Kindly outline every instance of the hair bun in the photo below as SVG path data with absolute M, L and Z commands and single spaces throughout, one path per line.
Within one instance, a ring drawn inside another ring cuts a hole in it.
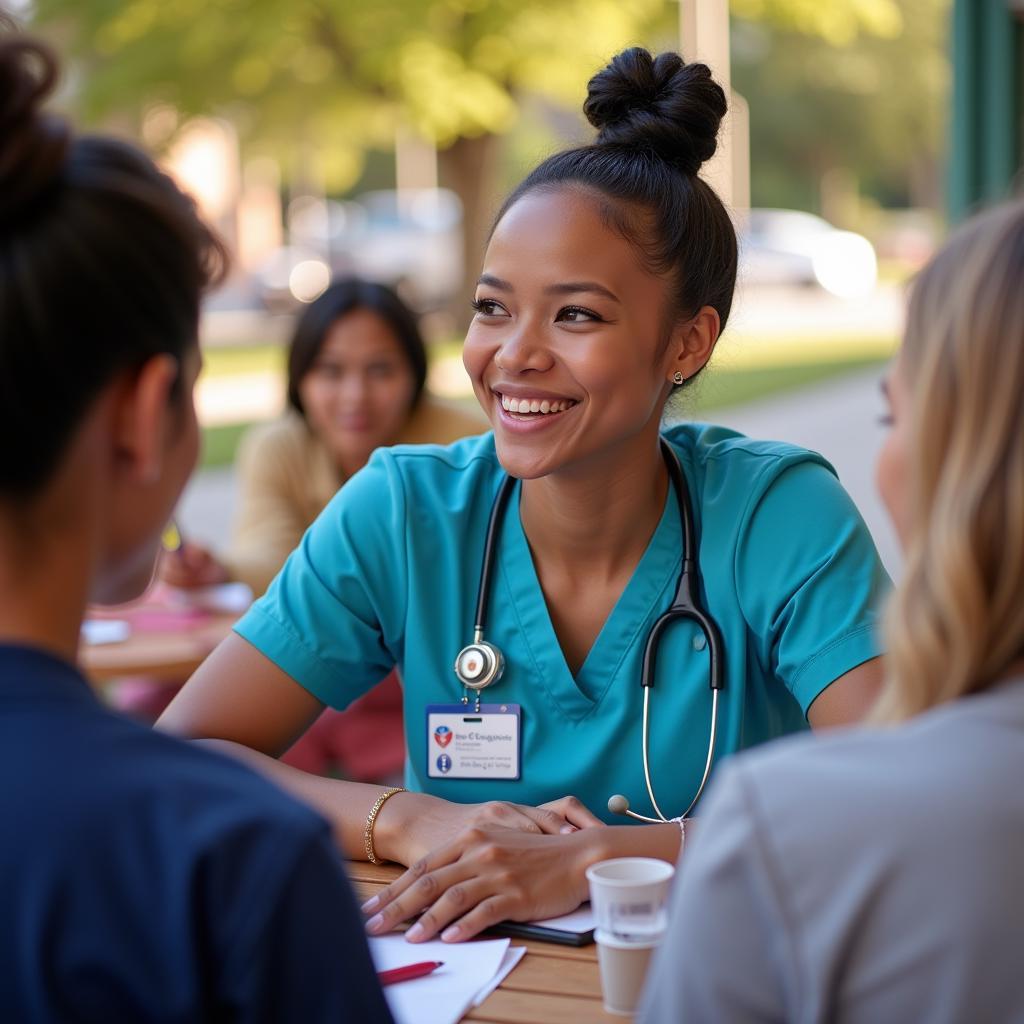
M 714 154 L 719 127 L 727 108 L 725 92 L 712 78 L 708 66 L 700 63 L 687 64 L 675 52 L 666 52 L 654 57 L 644 48 L 634 47 L 619 54 L 590 80 L 583 110 L 589 121 L 598 131 L 597 144 L 647 148 L 689 175 L 695 175 L 702 164 Z
M 70 141 L 70 129 L 61 118 L 41 113 L 39 109 L 55 85 L 58 75 L 57 62 L 47 46 L 26 36 L 0 37 L 0 221 L 7 221 L 22 211 L 51 186 L 61 171 Z

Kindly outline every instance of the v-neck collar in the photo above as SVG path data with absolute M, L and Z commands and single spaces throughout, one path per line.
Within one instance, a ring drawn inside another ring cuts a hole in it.
M 554 629 L 519 514 L 521 484 L 517 484 L 502 526 L 500 572 L 522 641 L 520 648 L 531 662 L 521 668 L 542 687 L 561 712 L 569 718 L 580 720 L 597 708 L 627 655 L 643 642 L 669 587 L 677 580 L 681 561 L 681 527 L 673 489 L 669 486 L 662 516 L 636 569 L 601 629 L 575 678 L 571 673 Z

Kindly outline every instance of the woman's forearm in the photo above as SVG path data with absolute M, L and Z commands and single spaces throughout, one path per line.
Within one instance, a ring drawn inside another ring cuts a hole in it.
M 589 884 L 586 879 L 586 869 L 601 861 L 625 857 L 649 857 L 675 863 L 681 851 L 681 832 L 677 823 L 671 822 L 666 824 L 637 826 L 613 826 L 584 829 L 564 838 L 567 848 L 573 851 L 567 866 L 566 878 L 567 888 L 575 894 L 579 903 L 589 898 Z
M 587 867 L 602 860 L 632 856 L 651 857 L 674 863 L 678 858 L 681 848 L 681 832 L 678 823 L 670 822 L 665 824 L 637 826 L 613 826 L 583 830 L 571 837 L 578 843 L 577 862 L 579 874 L 584 874 Z
M 369 813 L 384 787 L 376 785 L 344 781 L 312 775 L 290 766 L 241 744 L 222 740 L 199 740 L 203 746 L 223 753 L 245 763 L 289 793 L 311 806 L 327 819 L 333 829 L 335 840 L 346 857 L 355 860 L 366 860 L 364 841 L 365 824 Z

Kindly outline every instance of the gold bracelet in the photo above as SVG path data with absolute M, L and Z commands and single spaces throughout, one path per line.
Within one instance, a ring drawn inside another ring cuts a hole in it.
M 377 865 L 385 862 L 378 859 L 375 853 L 373 841 L 373 832 L 375 821 L 384 803 L 392 796 L 406 790 L 401 787 L 394 787 L 386 790 L 380 794 L 369 813 L 364 828 L 364 846 L 367 859 L 370 863 Z

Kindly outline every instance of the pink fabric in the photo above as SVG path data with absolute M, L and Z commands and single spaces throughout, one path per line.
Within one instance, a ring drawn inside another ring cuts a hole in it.
M 393 672 L 342 713 L 328 708 L 282 758 L 283 762 L 310 773 L 322 775 L 335 770 L 345 778 L 355 781 L 377 782 L 392 779 L 403 770 L 405 751 L 402 708 L 402 690 L 397 672 Z
M 123 712 L 148 723 L 153 723 L 165 709 L 180 688 L 180 684 L 159 682 L 147 677 L 130 677 L 117 680 L 108 690 L 108 697 L 111 705 Z

